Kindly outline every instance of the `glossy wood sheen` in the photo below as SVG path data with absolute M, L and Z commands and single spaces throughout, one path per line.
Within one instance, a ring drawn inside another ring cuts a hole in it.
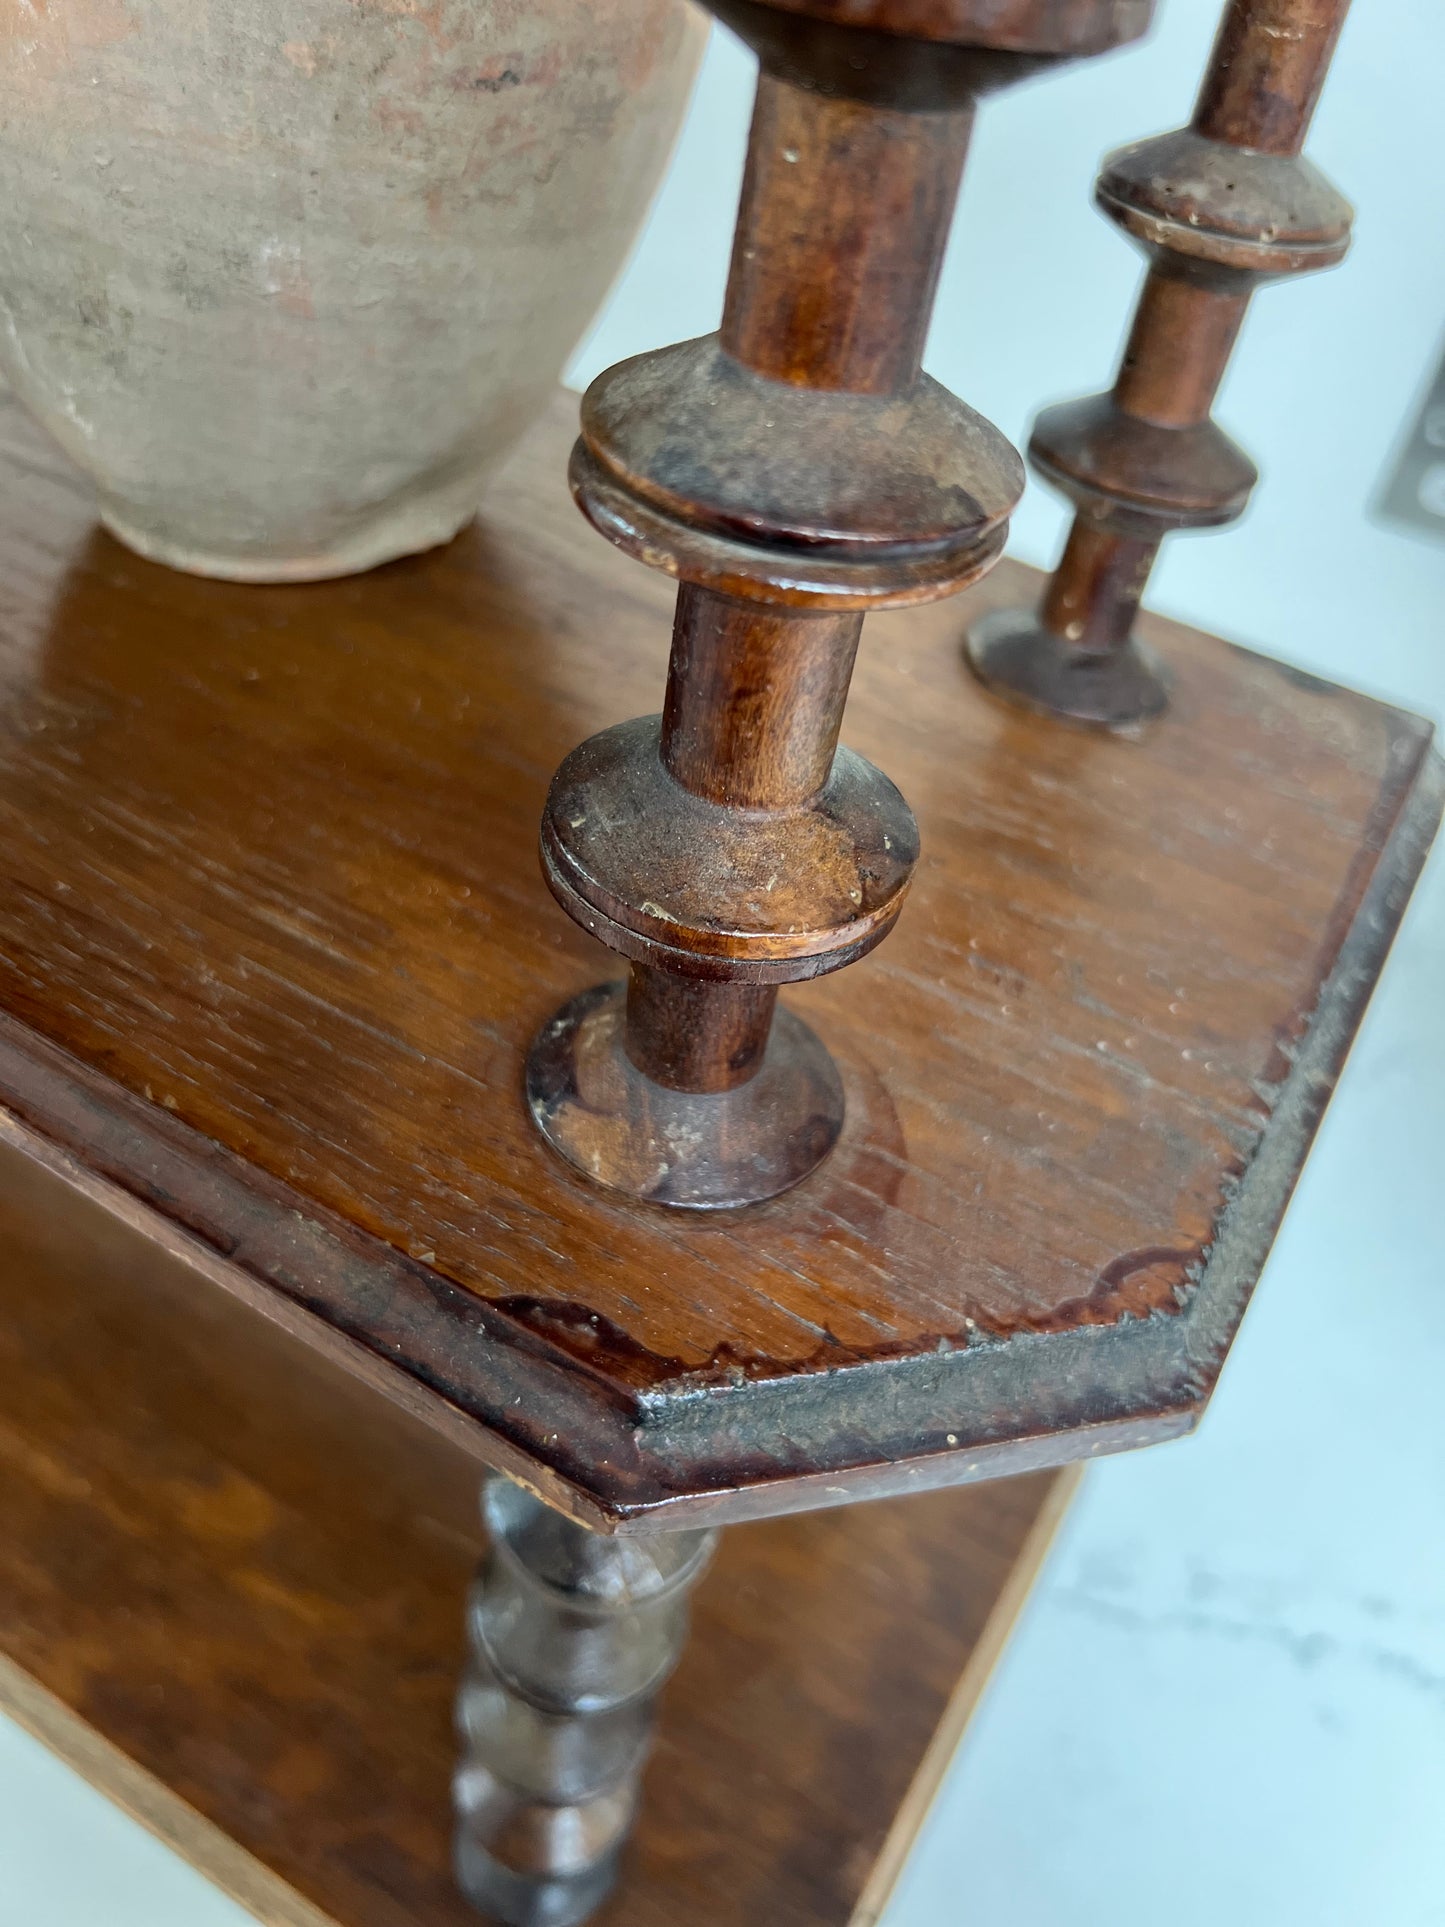
M 450 1710 L 464 1656 L 463 1599 L 479 1546 L 475 1466 L 157 1249 L 0 1147 L 0 1701 L 274 1927 L 477 1927 L 451 1878 L 448 1791 L 455 1750 Z M 886 1888 L 1041 1553 L 1052 1481 L 1039 1478 L 737 1529 L 696 1595 L 693 1641 L 662 1702 L 661 1730 L 620 1892 L 597 1918 L 608 1927 L 863 1927 Z
M 1188 1427 L 1213 1382 L 1439 814 L 1424 723 L 1169 623 L 1142 622 L 1174 678 L 1172 713 L 1141 742 L 1099 738 L 1002 710 L 960 667 L 953 607 L 889 614 L 861 659 L 843 736 L 907 784 L 924 850 L 907 915 L 885 948 L 835 979 L 784 992 L 841 1063 L 850 1103 L 843 1140 L 812 1180 L 774 1205 L 704 1224 L 617 1202 L 569 1174 L 538 1140 L 522 1105 L 522 1057 L 545 1016 L 596 979 L 596 950 L 547 897 L 530 844 L 551 769 L 568 746 L 661 689 L 671 586 L 593 538 L 566 499 L 563 470 L 577 403 L 563 399 L 498 481 L 478 525 L 448 550 L 358 580 L 305 589 L 239 590 L 148 567 L 94 531 L 84 487 L 11 409 L 0 450 L 0 1091 L 10 1135 L 188 1249 L 208 1278 L 268 1310 L 489 1460 L 535 1479 L 557 1503 L 625 1523 L 652 1505 L 730 1517 L 1046 1463 Z M 1035 600 L 1038 577 L 1005 565 L 969 609 Z
M 916 380 L 972 127 L 971 113 L 906 113 L 807 92 L 764 73 L 760 76 L 721 332 L 722 347 L 759 375 L 817 390 L 888 395 L 903 392 Z
M 1319 98 L 1350 0 L 1230 0 L 1196 109 L 1195 126 L 1204 137 L 1260 152 L 1289 155 L 1299 151 L 1305 128 Z

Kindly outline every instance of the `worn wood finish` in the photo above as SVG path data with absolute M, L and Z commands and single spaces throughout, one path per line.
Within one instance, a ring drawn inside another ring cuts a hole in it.
M 979 91 L 1085 46 L 1105 25 L 1091 0 L 1049 5 L 955 7 L 929 24 L 951 47 L 914 46 L 915 71 L 891 75 L 873 40 L 919 28 L 907 5 L 810 9 L 812 25 L 780 47 L 767 9 L 718 9 L 752 42 L 761 64 L 724 314 L 717 338 L 642 357 L 602 375 L 588 393 L 573 480 L 583 509 L 623 549 L 680 578 L 665 718 L 608 731 L 567 758 L 549 797 L 541 838 L 548 881 L 564 910 L 648 975 L 705 980 L 686 993 L 690 1041 L 678 1051 L 673 998 L 635 988 L 623 1029 L 609 1001 L 571 1002 L 540 1036 L 528 1078 L 531 1114 L 552 1146 L 597 1184 L 655 1204 L 713 1210 L 765 1201 L 806 1178 L 834 1150 L 843 1129 L 842 1096 L 809 1037 L 767 1048 L 768 1002 L 751 999 L 755 1024 L 739 1050 L 737 984 L 797 982 L 852 964 L 892 928 L 915 867 L 917 831 L 903 798 L 874 767 L 836 748 L 865 609 L 955 591 L 995 560 L 1021 480 L 1015 455 L 994 431 L 922 377 L 921 359 Z M 936 98 L 917 99 L 918 71 L 947 68 Z M 810 582 L 799 546 L 843 574 Z M 718 549 L 731 553 L 731 580 L 718 580 Z M 766 1100 L 749 1083 L 771 1075 Z
M 688 586 L 680 591 L 660 743 L 662 763 L 675 782 L 694 795 L 723 806 L 771 810 L 799 809 L 813 801 L 830 781 L 862 620 L 846 613 L 803 620 L 765 616 L 715 594 Z
M 907 392 L 918 379 L 932 306 L 972 128 L 971 109 L 918 114 L 825 94 L 781 79 L 765 69 L 760 73 L 721 329 L 721 348 L 757 375 L 815 391 L 890 396 Z
M 776 986 L 741 983 L 721 986 L 635 963 L 628 978 L 625 1047 L 636 1067 L 656 1084 L 684 1091 L 705 1092 L 735 1088 L 755 1076 L 769 1043 L 777 997 Z
M 0 1154 L 0 1703 L 273 1927 L 476 1927 L 452 1880 L 447 1794 L 455 1750 L 450 1709 L 464 1656 L 463 1600 L 480 1541 L 474 1464 L 164 1253 L 11 1151 Z M 870 1927 L 1047 1542 L 1062 1492 L 1042 1476 L 914 1501 L 739 1528 L 698 1590 L 692 1646 L 663 1696 L 660 1733 L 619 1895 L 598 1917 L 606 1927 Z
M 245 592 L 151 568 L 95 533 L 86 491 L 13 409 L 0 413 L 0 1134 L 176 1246 L 220 1292 L 252 1303 L 471 1451 L 591 1521 L 646 1527 L 650 1511 L 725 1519 L 1054 1462 L 1188 1428 L 1208 1395 L 1413 882 L 1440 807 L 1424 723 L 1172 624 L 1142 619 L 1174 679 L 1174 707 L 1143 743 L 1064 729 L 989 702 L 957 665 L 957 614 L 944 605 L 882 617 L 856 671 L 848 738 L 906 779 L 924 836 L 909 912 L 889 942 L 855 969 L 788 992 L 841 1065 L 850 1111 L 837 1151 L 815 1177 L 773 1205 L 706 1223 L 623 1203 L 575 1178 L 537 1141 L 521 1102 L 524 1051 L 546 1012 L 593 981 L 593 947 L 552 908 L 529 845 L 550 772 L 566 747 L 659 689 L 669 587 L 587 535 L 561 477 L 576 404 L 566 398 L 498 481 L 478 526 L 447 550 L 351 583 Z M 1039 578 L 1006 564 L 972 595 L 974 610 L 1033 600 Z
M 992 611 L 968 633 L 968 659 L 985 684 L 1009 700 L 1083 723 L 1130 728 L 1160 713 L 1167 703 L 1167 678 L 1135 635 L 1135 619 L 1159 545 L 1170 530 L 1219 526 L 1240 516 L 1256 479 L 1252 464 L 1211 421 L 1212 404 L 1253 291 L 1263 281 L 1335 265 L 1348 247 L 1351 208 L 1299 154 L 1350 0 L 1229 0 L 1190 127 L 1124 148 L 1104 161 L 1097 192 L 1099 206 L 1142 246 L 1150 262 L 1113 393 L 1047 409 L 1036 423 L 1029 453 L 1040 474 L 1075 503 L 1077 519 L 1038 611 Z

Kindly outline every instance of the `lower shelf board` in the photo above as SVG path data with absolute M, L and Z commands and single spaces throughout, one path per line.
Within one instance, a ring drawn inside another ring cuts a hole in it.
M 462 1594 L 481 1547 L 472 1462 L 320 1361 L 248 1308 L 199 1289 L 185 1266 L 0 1143 L 0 1705 L 270 1927 L 467 1927 L 478 1919 L 452 1890 L 449 1863 L 450 1706 L 463 1659 Z M 1066 1472 L 736 1527 L 696 1597 L 693 1637 L 665 1700 L 640 1826 L 621 1889 L 598 1918 L 608 1927 L 866 1927 L 878 1918 L 953 1750 L 1021 1606 L 1073 1487 Z
M 848 1514 L 780 1529 L 743 1528 L 751 1546 L 731 1546 L 697 1612 L 696 1641 L 718 1646 L 685 1665 L 669 1695 L 642 1820 L 622 1888 L 597 1921 L 674 1927 L 683 1918 L 702 1927 L 758 1920 L 875 1927 L 1080 1474 L 1070 1470 L 1053 1478 L 1028 1535 L 977 1639 L 955 1627 L 956 1648 L 967 1655 L 951 1695 L 941 1695 L 932 1664 L 883 1667 L 890 1685 L 902 1681 L 919 1717 L 900 1719 L 870 1691 L 853 1706 L 826 1704 L 826 1666 L 872 1664 L 870 1641 L 890 1643 L 877 1602 L 849 1601 L 838 1611 L 838 1587 L 877 1584 L 898 1556 L 944 1566 L 936 1540 L 969 1524 L 966 1506 L 911 1505 L 921 1516 L 896 1533 L 859 1532 Z M 465 1923 L 479 1918 L 449 1892 L 443 1804 L 449 1763 L 444 1693 L 393 1731 L 375 1734 L 374 1756 L 390 1761 L 398 1745 L 415 1747 L 419 1789 L 430 1780 L 436 1799 L 407 1813 L 409 1848 L 390 1874 L 332 1861 L 296 1843 L 312 1806 L 303 1793 L 283 1824 L 258 1826 L 234 1787 L 188 1788 L 218 1816 L 209 1817 L 19 1666 L 0 1655 L 0 1708 L 268 1927 L 368 1927 L 372 1922 Z M 775 1686 L 766 1709 L 721 1714 L 716 1675 L 736 1663 Z M 830 1621 L 831 1635 L 804 1659 L 785 1641 L 746 1623 L 754 1611 L 799 1625 Z M 330 1770 L 365 1781 L 374 1760 L 337 1754 Z M 893 1601 L 892 1639 L 906 1646 L 919 1631 Z M 278 1706 L 273 1731 L 283 1747 L 298 1731 Z M 939 1723 L 919 1754 L 920 1725 L 931 1700 Z M 789 1779 L 802 1757 L 816 1777 L 807 1785 Z M 397 1709 L 390 1699 L 370 1705 L 377 1725 Z M 912 1768 L 913 1776 L 890 1818 L 891 1794 Z M 175 1662 L 187 1666 L 184 1628 L 178 1625 Z M 943 1662 L 941 1628 L 924 1633 Z M 809 1547 L 818 1530 L 831 1544 Z M 868 1731 L 870 1710 L 884 1716 Z

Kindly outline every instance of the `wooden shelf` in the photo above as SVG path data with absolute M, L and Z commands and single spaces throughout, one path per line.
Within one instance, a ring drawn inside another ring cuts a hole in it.
M 474 1462 L 222 1293 L 200 1293 L 191 1267 L 0 1145 L 0 1704 L 272 1927 L 476 1927 L 450 1880 L 451 1709 L 463 1660 L 463 1594 L 481 1545 Z M 951 1493 L 747 1526 L 728 1536 L 695 1601 L 695 1635 L 664 1700 L 658 1745 L 621 1890 L 599 1917 L 600 1927 L 871 1927 L 1037 1567 L 1067 1494 L 1068 1475 L 1042 1475 Z
M 866 963 L 792 995 L 842 1064 L 850 1107 L 843 1143 L 812 1180 L 776 1203 L 706 1224 L 619 1202 L 569 1174 L 533 1134 L 519 1095 L 523 1054 L 539 1022 L 607 965 L 546 897 L 534 838 L 550 771 L 589 732 L 657 704 L 672 589 L 587 532 L 562 483 L 576 402 L 564 397 L 497 479 L 478 525 L 446 551 L 337 585 L 257 591 L 192 580 L 140 562 L 94 530 L 87 492 L 12 406 L 0 421 L 0 762 L 0 1095 L 7 1141 L 188 1265 L 195 1295 L 244 1299 L 477 1456 L 515 1472 L 592 1523 L 731 1518 L 982 1477 L 1168 1436 L 1194 1424 L 1236 1327 L 1441 812 L 1438 768 L 1421 721 L 1170 623 L 1144 625 L 1174 679 L 1171 712 L 1139 741 L 1081 733 L 997 707 L 961 665 L 961 629 L 981 608 L 1031 599 L 1037 578 L 1007 565 L 965 600 L 870 622 L 844 733 L 901 784 L 923 828 L 923 865 L 898 930 Z

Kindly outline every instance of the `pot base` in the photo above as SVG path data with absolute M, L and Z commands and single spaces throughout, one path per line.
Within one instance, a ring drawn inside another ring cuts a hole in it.
M 329 544 L 309 551 L 242 549 L 230 553 L 187 538 L 184 531 L 167 529 L 147 520 L 135 507 L 102 494 L 99 504 L 100 521 L 115 538 L 141 557 L 193 575 L 249 584 L 291 584 L 328 580 L 364 572 L 395 560 L 445 545 L 475 518 L 484 483 L 477 479 L 463 494 L 453 487 L 425 498 L 409 500 L 403 509 L 389 506 L 360 528 Z

